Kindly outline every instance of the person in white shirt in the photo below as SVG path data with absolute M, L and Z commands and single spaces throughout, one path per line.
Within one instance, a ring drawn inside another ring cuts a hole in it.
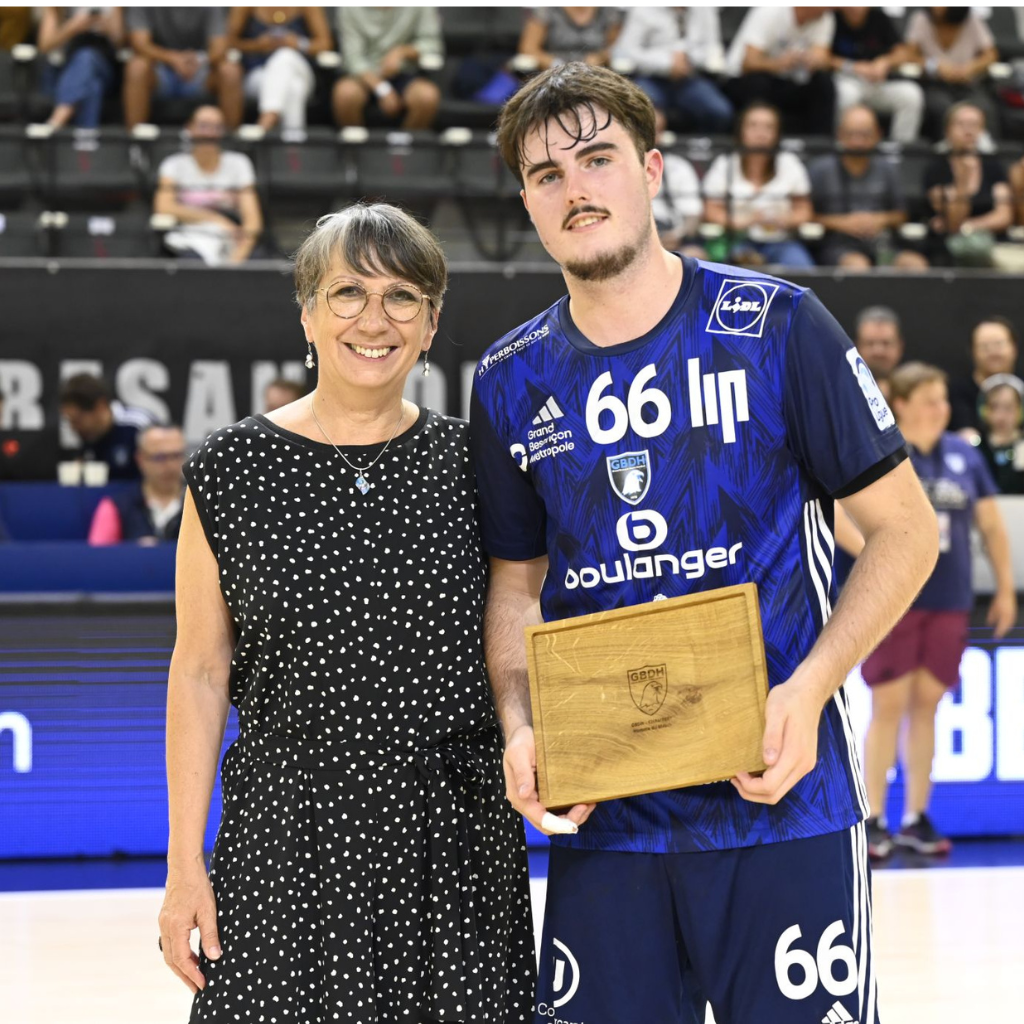
M 827 7 L 753 7 L 748 11 L 730 48 L 726 62 L 727 73 L 733 77 L 727 82 L 726 91 L 737 108 L 742 109 L 756 100 L 770 103 L 780 109 L 786 121 L 786 131 L 804 134 L 832 135 L 834 121 L 835 87 L 831 72 L 831 46 L 835 28 L 835 17 Z
M 813 219 L 813 209 L 810 198 L 811 186 L 806 168 L 795 154 L 777 149 L 780 135 L 780 115 L 775 108 L 765 103 L 754 103 L 741 113 L 737 132 L 739 151 L 717 157 L 705 175 L 703 185 L 705 200 L 704 221 L 723 225 L 734 237 L 729 257 L 731 262 L 758 264 L 766 262 L 791 267 L 810 267 L 815 265 L 809 251 L 790 234 L 798 226 Z
M 700 73 L 720 69 L 723 59 L 718 10 L 712 7 L 639 7 L 628 10 L 621 33 L 613 48 L 613 58 L 632 63 L 635 68 L 635 83 L 650 97 L 656 108 L 679 120 L 685 129 L 728 134 L 732 129 L 734 110 L 732 104 L 715 83 Z
M 223 115 L 217 107 L 207 105 L 197 108 L 189 122 L 188 131 L 192 144 L 192 152 L 173 154 L 161 163 L 158 174 L 158 187 L 154 200 L 154 212 L 174 216 L 180 225 L 164 237 L 165 245 L 179 255 L 201 259 L 209 265 L 243 262 L 249 258 L 263 230 L 262 214 L 255 186 L 255 173 L 251 160 L 244 154 L 222 150 L 221 142 L 225 128 Z

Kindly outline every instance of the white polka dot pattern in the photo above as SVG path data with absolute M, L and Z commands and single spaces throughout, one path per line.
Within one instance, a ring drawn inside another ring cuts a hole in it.
M 260 416 L 214 433 L 186 465 L 186 476 L 219 568 L 221 587 L 237 631 L 230 687 L 241 731 L 222 768 L 224 807 L 211 870 L 224 956 L 216 962 L 200 959 L 209 983 L 193 1002 L 191 1022 L 426 1024 L 431 1021 L 515 1024 L 531 1020 L 535 969 L 523 825 L 504 799 L 500 738 L 483 662 L 481 632 L 487 568 L 479 543 L 465 423 L 424 410 L 367 475 L 373 487 L 365 497 L 354 489 L 355 474 L 330 447 L 289 432 Z M 383 446 L 344 449 L 355 464 L 371 462 Z

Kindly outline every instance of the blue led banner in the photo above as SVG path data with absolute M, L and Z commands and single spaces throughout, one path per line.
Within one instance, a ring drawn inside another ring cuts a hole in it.
M 167 823 L 163 737 L 167 666 L 173 641 L 173 615 L 168 605 L 108 607 L 87 604 L 0 610 L 0 858 L 136 855 L 162 855 L 166 849 Z M 1024 834 L 1024 630 L 998 645 L 980 628 L 963 662 L 961 689 L 941 705 L 937 723 L 934 817 L 952 835 Z M 871 700 L 857 677 L 848 684 L 860 733 L 866 724 Z M 211 812 L 206 845 L 212 846 L 220 810 L 219 790 Z M 892 797 L 899 801 L 898 783 Z

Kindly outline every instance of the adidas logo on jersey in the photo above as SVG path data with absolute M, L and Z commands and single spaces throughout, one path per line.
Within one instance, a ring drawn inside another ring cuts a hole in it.
M 859 1024 L 855 1019 L 851 1017 L 843 1005 L 837 1000 L 822 1019 L 821 1024 Z
M 537 414 L 531 422 L 535 425 L 539 425 L 565 416 L 553 396 L 549 396 Z

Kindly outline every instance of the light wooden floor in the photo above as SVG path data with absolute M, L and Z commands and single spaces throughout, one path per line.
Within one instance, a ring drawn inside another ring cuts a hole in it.
M 1021 1020 L 1021 979 L 1024 975 L 1024 931 L 1020 917 L 1024 902 L 1024 868 L 967 868 L 875 873 L 875 946 L 880 978 L 880 1003 L 884 1024 L 968 1024 Z M 156 943 L 156 918 L 162 893 L 147 889 L 70 892 L 0 894 L 0 1020 L 5 1024 L 183 1024 L 188 1018 L 190 995 L 164 967 Z M 534 881 L 535 911 L 539 922 L 546 882 Z

